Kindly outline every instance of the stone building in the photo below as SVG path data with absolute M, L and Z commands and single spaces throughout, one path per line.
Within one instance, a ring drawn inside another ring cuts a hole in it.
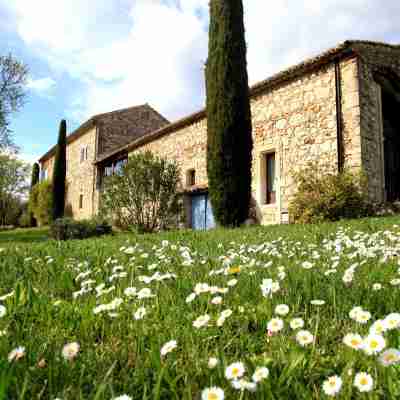
M 296 187 L 292 174 L 313 160 L 326 163 L 338 170 L 345 168 L 364 171 L 368 178 L 370 198 L 375 201 L 392 201 L 400 198 L 400 121 L 396 115 L 400 100 L 400 46 L 364 41 L 346 41 L 338 46 L 288 69 L 252 86 L 250 91 L 254 141 L 252 175 L 252 191 L 257 219 L 264 224 L 286 223 L 288 205 Z M 94 117 L 68 137 L 68 200 L 75 218 L 88 217 L 97 213 L 101 190 L 101 177 L 114 172 L 133 152 L 149 150 L 160 156 L 176 160 L 180 167 L 187 200 L 188 226 L 198 229 L 213 226 L 212 211 L 207 196 L 206 149 L 206 111 L 202 110 L 171 124 L 148 106 L 142 106 L 147 108 L 151 122 L 137 134 L 137 123 L 142 127 L 142 120 L 134 118 L 119 124 L 102 122 L 101 116 Z M 54 148 L 40 159 L 43 171 L 50 171 Z M 83 146 L 91 146 L 84 168 L 79 162 Z M 104 115 L 123 115 L 123 111 Z

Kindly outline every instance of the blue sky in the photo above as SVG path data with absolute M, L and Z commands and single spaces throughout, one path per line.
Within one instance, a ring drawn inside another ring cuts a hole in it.
M 21 111 L 13 116 L 12 124 L 15 140 L 21 148 L 21 157 L 32 162 L 49 149 L 56 140 L 60 118 L 66 118 L 69 133 L 92 115 L 147 102 L 172 121 L 202 107 L 204 103 L 204 65 L 207 53 L 208 0 L 21 0 L 0 0 L 0 54 L 11 53 L 29 66 L 30 74 L 27 103 Z M 396 0 L 276 0 L 272 2 L 265 0 L 243 0 L 245 11 L 246 38 L 248 46 L 248 64 L 250 83 L 264 79 L 276 72 L 348 39 L 365 39 L 400 44 L 398 25 L 400 18 L 400 2 Z

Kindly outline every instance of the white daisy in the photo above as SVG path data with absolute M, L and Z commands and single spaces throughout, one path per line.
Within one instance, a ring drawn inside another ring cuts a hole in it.
M 224 400 L 224 392 L 221 388 L 217 387 L 210 387 L 212 388 L 207 388 L 203 390 L 201 396 L 201 400 Z
M 215 305 L 220 305 L 222 302 L 222 298 L 221 296 L 217 296 L 213 298 L 212 297 L 211 303 Z
M 359 334 L 349 333 L 343 338 L 343 343 L 353 349 L 358 350 L 362 349 L 364 345 L 364 343 L 363 339 Z
M 218 365 L 219 361 L 218 359 L 214 357 L 210 357 L 208 361 L 208 368 L 212 369 L 216 367 Z
M 354 384 L 354 386 L 361 392 L 370 392 L 373 388 L 373 379 L 371 375 L 367 373 L 363 372 L 360 372 L 355 375 Z
M 75 342 L 72 342 L 65 345 L 62 350 L 62 355 L 65 360 L 72 361 L 77 355 L 79 353 L 80 347 L 79 343 Z
M 8 356 L 8 361 L 10 362 L 17 361 L 23 357 L 24 357 L 26 353 L 25 348 L 26 347 L 20 346 L 11 351 Z
M 335 396 L 340 392 L 342 385 L 342 380 L 339 376 L 335 375 L 330 377 L 326 380 L 323 383 L 323 389 L 324 393 L 328 396 Z
M 255 371 L 252 376 L 252 380 L 257 383 L 260 382 L 265 379 L 268 378 L 269 374 L 269 369 L 266 367 L 257 367 Z
M 0 318 L 4 317 L 6 315 L 7 311 L 5 306 L 1 305 L 0 306 Z
M 363 341 L 363 349 L 367 355 L 372 355 L 376 354 L 380 352 L 386 347 L 386 343 L 384 337 L 380 335 L 374 334 L 369 334 Z
M 135 320 L 139 320 L 143 319 L 143 318 L 146 314 L 146 309 L 145 307 L 142 307 L 138 308 L 136 312 L 134 314 L 134 318 Z
M 199 317 L 194 321 L 193 322 L 193 326 L 198 329 L 199 328 L 204 327 L 202 326 L 207 326 L 209 321 L 210 321 L 210 316 L 206 314 L 204 315 Z
M 244 375 L 245 371 L 244 363 L 240 362 L 236 362 L 231 364 L 226 368 L 225 373 L 225 377 L 230 380 L 236 380 L 240 378 Z
M 301 330 L 297 332 L 296 337 L 296 341 L 303 347 L 313 343 L 314 339 L 314 337 L 309 331 L 305 330 Z
M 285 304 L 280 304 L 276 306 L 275 310 L 275 314 L 283 316 L 288 314 L 289 312 L 289 307 Z
M 267 326 L 267 330 L 272 333 L 274 333 L 278 332 L 283 329 L 284 325 L 284 323 L 282 319 L 277 318 L 273 318 L 268 322 Z
M 295 318 L 290 321 L 290 325 L 291 329 L 295 330 L 304 327 L 304 320 L 301 318 Z
M 379 358 L 379 360 L 380 364 L 386 367 L 391 365 L 400 363 L 400 351 L 396 349 L 388 349 L 382 353 Z
M 163 345 L 160 351 L 161 356 L 164 356 L 174 350 L 177 346 L 177 341 L 175 340 L 171 340 Z

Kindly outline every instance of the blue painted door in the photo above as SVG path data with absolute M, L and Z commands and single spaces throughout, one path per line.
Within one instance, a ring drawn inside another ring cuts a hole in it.
M 192 229 L 197 230 L 203 230 L 210 229 L 215 227 L 215 222 L 210 201 L 206 193 L 192 196 L 191 202 L 192 224 Z

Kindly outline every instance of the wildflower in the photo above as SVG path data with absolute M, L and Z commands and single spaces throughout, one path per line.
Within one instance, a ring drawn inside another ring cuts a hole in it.
M 390 282 L 390 283 L 392 286 L 396 286 L 400 285 L 400 278 L 394 278 L 396 279 L 392 279 Z
M 128 287 L 124 290 L 124 294 L 129 297 L 134 297 L 136 295 L 137 291 L 138 290 L 134 287 Z
M 228 268 L 227 269 L 227 274 L 235 274 L 240 273 L 241 269 L 241 266 L 232 266 Z
M 0 306 L 0 318 L 4 317 L 6 315 L 7 311 L 5 306 L 1 305 Z
M 125 394 L 114 398 L 112 399 L 114 400 L 132 400 L 132 397 L 129 396 Z
M 230 317 L 232 314 L 233 313 L 231 309 L 227 309 L 221 312 L 221 317 L 226 318 Z
M 386 317 L 384 320 L 387 327 L 387 329 L 391 330 L 393 329 L 400 328 L 400 314 L 398 313 L 392 313 L 387 316 Z
M 8 361 L 10 362 L 17 361 L 23 357 L 24 357 L 26 353 L 25 348 L 26 347 L 20 346 L 11 351 L 8 356 Z
M 364 344 L 362 337 L 358 334 L 350 333 L 343 338 L 343 343 L 348 346 L 356 350 L 359 350 L 363 348 Z
M 73 360 L 77 355 L 80 349 L 80 347 L 79 343 L 75 342 L 72 342 L 65 345 L 62 350 L 62 355 L 64 358 L 65 359 L 69 361 Z
M 163 345 L 160 351 L 161 356 L 164 356 L 169 353 L 177 347 L 177 343 L 176 340 L 171 340 Z
M 379 360 L 380 364 L 386 367 L 391 365 L 400 363 L 400 351 L 396 349 L 388 349 L 381 354 L 379 358 Z
M 375 283 L 374 285 L 373 283 L 372 290 L 377 291 L 381 290 L 382 288 L 382 284 L 378 283 Z
M 231 364 L 226 368 L 225 373 L 225 377 L 230 380 L 235 380 L 242 377 L 243 376 L 245 372 L 245 368 L 243 363 L 241 362 L 236 362 Z
M 0 297 L 0 301 L 3 301 L 10 297 L 12 297 L 14 295 L 15 291 L 14 290 Z
M 193 301 L 196 297 L 197 296 L 196 293 L 191 293 L 191 294 L 187 296 L 185 301 L 187 302 L 185 303 L 189 303 Z
M 303 269 L 311 269 L 313 268 L 313 264 L 312 263 L 308 261 L 304 261 L 301 265 Z
M 269 374 L 269 369 L 266 367 L 257 367 L 252 377 L 252 380 L 257 383 L 260 382 L 265 379 L 268 378 Z
M 289 307 L 285 304 L 279 304 L 281 305 L 277 305 L 275 309 L 275 313 L 282 316 L 287 315 L 289 312 Z
M 238 281 L 237 279 L 232 279 L 228 281 L 227 284 L 229 287 L 232 287 L 236 285 Z
M 301 330 L 297 332 L 296 337 L 297 342 L 303 347 L 312 343 L 313 343 L 314 339 L 314 337 L 309 331 L 305 330 Z
M 210 320 L 210 316 L 206 314 L 204 315 L 199 317 L 193 322 L 193 326 L 197 329 L 207 325 Z
M 138 308 L 136 312 L 134 314 L 134 318 L 135 320 L 139 320 L 144 319 L 142 318 L 146 315 L 146 311 L 145 307 L 142 307 Z
M 217 319 L 216 325 L 217 324 L 218 327 L 221 327 L 224 323 L 226 319 L 225 317 L 221 316 Z
M 222 302 L 222 298 L 221 296 L 217 296 L 215 297 L 211 300 L 211 302 L 212 304 L 217 305 L 221 304 Z
M 199 283 L 195 285 L 194 291 L 196 295 L 197 295 L 208 292 L 210 288 L 208 284 L 206 283 Z
M 380 335 L 374 334 L 370 334 L 364 339 L 363 344 L 363 349 L 367 355 L 372 355 L 376 354 L 380 352 L 385 348 L 386 344 L 385 339 Z
M 330 377 L 326 380 L 323 383 L 323 389 L 324 393 L 328 396 L 334 396 L 340 392 L 342 385 L 342 380 L 339 376 L 335 375 Z
M 217 387 L 210 387 L 212 388 L 207 388 L 202 391 L 201 400 L 224 400 L 224 392 L 221 388 Z
M 361 392 L 370 392 L 373 388 L 373 379 L 370 374 L 364 372 L 360 372 L 355 375 L 354 384 L 354 386 Z
M 356 319 L 358 314 L 362 311 L 362 307 L 356 306 L 358 307 L 354 307 L 349 313 L 349 317 L 354 320 Z
M 313 300 L 310 302 L 312 305 L 321 306 L 325 304 L 325 301 L 323 300 L 322 300 L 317 299 Z
M 218 365 L 219 361 L 218 359 L 214 357 L 210 357 L 208 361 L 208 368 L 212 369 L 216 367 Z
M 284 321 L 278 318 L 274 318 L 270 320 L 267 325 L 267 328 L 269 332 L 274 333 L 278 332 L 283 329 L 284 325 Z
M 295 318 L 290 321 L 290 325 L 291 329 L 295 330 L 298 329 L 302 328 L 304 325 L 304 320 L 300 318 Z
M 369 333 L 372 334 L 381 334 L 385 332 L 388 328 L 387 324 L 385 320 L 376 320 L 371 326 L 369 330 Z
M 231 381 L 231 385 L 234 389 L 243 391 L 246 390 L 250 391 L 251 392 L 255 392 L 257 387 L 257 385 L 255 382 L 251 382 L 244 379 L 240 379 L 238 380 L 233 380 Z
M 362 310 L 358 312 L 355 318 L 355 321 L 361 324 L 365 324 L 369 321 L 371 317 L 371 313 L 367 311 L 363 310 Z

